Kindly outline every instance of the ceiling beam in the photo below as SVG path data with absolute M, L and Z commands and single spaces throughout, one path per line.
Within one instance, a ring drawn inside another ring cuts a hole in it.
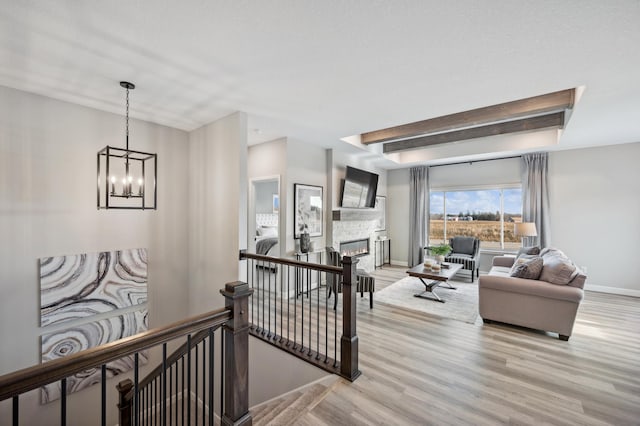
M 475 126 L 545 113 L 560 111 L 573 108 L 575 100 L 575 88 L 528 98 L 457 113 L 393 127 L 361 134 L 361 143 L 366 145 L 405 138 Z
M 565 111 L 555 113 L 511 121 L 441 133 L 397 141 L 393 142 L 389 142 L 383 145 L 383 153 L 387 154 L 399 151 L 424 148 L 435 145 L 458 141 L 505 134 L 531 131 L 555 127 L 560 128 L 564 126 L 565 120 Z

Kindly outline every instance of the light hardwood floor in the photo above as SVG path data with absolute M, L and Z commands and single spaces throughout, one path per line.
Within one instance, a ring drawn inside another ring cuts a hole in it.
M 377 304 L 369 311 L 368 301 L 358 301 L 358 324 L 360 368 L 363 374 L 353 383 L 334 377 L 254 410 L 255 424 L 338 425 L 484 425 L 507 424 L 540 425 L 640 425 L 640 299 L 592 292 L 587 292 L 580 307 L 573 334 L 568 342 L 559 341 L 556 335 L 500 324 L 483 325 L 479 320 L 474 325 Z M 385 266 L 375 272 L 377 291 L 405 276 L 405 268 Z

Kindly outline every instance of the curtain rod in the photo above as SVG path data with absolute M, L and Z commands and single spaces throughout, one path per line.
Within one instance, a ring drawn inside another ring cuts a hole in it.
M 427 166 L 429 168 L 431 168 L 443 166 L 448 166 L 462 164 L 467 164 L 465 163 L 471 164 L 479 162 L 490 161 L 504 160 L 505 159 L 520 158 L 523 156 L 521 155 L 515 155 L 517 156 L 501 157 L 502 158 L 486 159 L 474 160 L 457 162 L 453 163 L 440 164 Z

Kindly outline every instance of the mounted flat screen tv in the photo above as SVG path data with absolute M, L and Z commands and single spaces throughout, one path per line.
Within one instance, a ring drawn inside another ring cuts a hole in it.
M 347 166 L 341 197 L 341 207 L 348 208 L 374 208 L 377 190 L 378 180 L 379 175 L 352 167 Z

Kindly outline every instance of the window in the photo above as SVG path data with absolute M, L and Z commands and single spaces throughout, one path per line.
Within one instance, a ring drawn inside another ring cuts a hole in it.
M 490 249 L 519 249 L 521 240 L 513 234 L 513 223 L 521 221 L 522 217 L 522 193 L 520 187 L 511 188 L 497 188 L 477 190 L 464 190 L 430 191 L 430 227 L 429 244 L 433 245 L 447 242 L 452 236 L 471 236 L 479 238 L 481 242 L 481 248 Z

